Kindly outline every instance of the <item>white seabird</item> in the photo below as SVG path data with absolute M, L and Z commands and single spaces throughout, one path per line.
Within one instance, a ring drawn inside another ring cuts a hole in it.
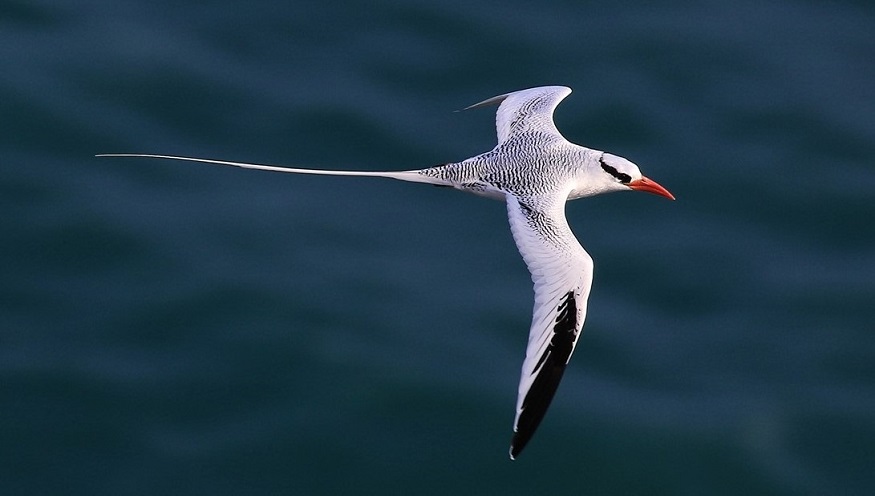
M 564 207 L 566 201 L 613 191 L 633 190 L 650 192 L 673 200 L 674 196 L 657 183 L 643 176 L 636 165 L 624 158 L 571 143 L 560 134 L 553 121 L 553 113 L 558 104 L 571 93 L 570 87 L 544 86 L 508 93 L 485 100 L 467 108 L 499 104 L 496 116 L 498 143 L 491 151 L 461 161 L 418 170 L 382 172 L 318 170 L 156 154 L 104 154 L 98 156 L 141 157 L 191 161 L 289 173 L 381 177 L 450 187 L 506 202 L 512 236 L 531 274 L 534 285 L 535 300 L 525 359 L 521 371 L 509 457 L 516 458 L 528 442 L 544 417 L 576 345 L 584 323 L 593 274 L 593 260 L 575 238 L 565 218 Z

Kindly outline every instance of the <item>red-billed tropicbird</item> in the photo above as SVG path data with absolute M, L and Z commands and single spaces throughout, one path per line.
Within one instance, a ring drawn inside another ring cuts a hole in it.
M 553 121 L 553 113 L 558 104 L 571 93 L 570 87 L 546 86 L 522 90 L 493 97 L 468 108 L 499 104 L 496 116 L 498 143 L 491 151 L 461 161 L 418 170 L 387 172 L 317 170 L 155 154 L 105 154 L 100 156 L 145 157 L 199 162 L 290 173 L 329 175 L 381 177 L 450 187 L 506 202 L 512 236 L 531 274 L 534 285 L 535 300 L 527 348 L 520 379 L 510 452 L 511 459 L 519 455 L 536 430 L 547 410 L 573 352 L 584 323 L 593 273 L 593 261 L 575 238 L 565 218 L 564 207 L 566 201 L 608 192 L 632 190 L 648 192 L 674 199 L 673 195 L 657 183 L 643 176 L 636 165 L 624 158 L 571 143 L 560 134 Z

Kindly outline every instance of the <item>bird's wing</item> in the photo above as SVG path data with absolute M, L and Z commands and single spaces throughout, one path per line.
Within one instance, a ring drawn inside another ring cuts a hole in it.
M 565 218 L 564 211 L 564 198 L 554 201 L 542 202 L 506 195 L 511 230 L 517 246 L 531 274 L 534 285 L 535 301 L 525 360 L 522 367 L 510 454 L 513 459 L 520 453 L 539 425 L 548 408 L 574 349 L 583 325 L 593 272 L 592 259 L 576 240 Z
M 553 121 L 553 112 L 560 102 L 571 93 L 572 89 L 562 86 L 546 86 L 522 90 L 493 97 L 468 107 L 468 109 L 500 103 L 496 116 L 496 127 L 499 145 L 514 135 L 526 131 L 542 131 L 546 133 L 560 135 Z

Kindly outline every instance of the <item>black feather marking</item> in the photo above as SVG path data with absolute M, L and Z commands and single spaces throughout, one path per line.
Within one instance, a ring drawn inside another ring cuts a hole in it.
M 617 171 L 617 169 L 611 166 L 604 162 L 603 158 L 600 158 L 599 161 L 601 166 L 603 170 L 611 175 L 620 181 L 620 182 L 625 184 L 631 182 L 631 177 L 627 174 Z
M 578 334 L 577 310 L 574 290 L 565 294 L 557 308 L 558 314 L 556 318 L 551 341 L 537 363 L 533 372 L 537 376 L 523 401 L 522 409 L 511 444 L 510 454 L 513 459 L 522 451 L 540 424 L 555 394 L 573 350 Z

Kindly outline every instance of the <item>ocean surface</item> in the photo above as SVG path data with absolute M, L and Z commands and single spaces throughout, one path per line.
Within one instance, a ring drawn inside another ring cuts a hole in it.
M 875 495 L 875 3 L 858 1 L 823 2 L 760 0 L 650 3 L 390 0 L 377 2 L 253 1 L 8 0 L 0 9 L 0 495 L 452 494 Z M 567 204 L 568 221 L 597 264 L 585 330 L 551 409 L 521 458 L 510 462 L 507 452 L 532 303 L 531 280 L 512 241 L 503 204 L 446 189 L 379 179 L 308 177 L 178 162 L 93 157 L 106 152 L 152 152 L 310 167 L 382 170 L 419 168 L 469 157 L 495 146 L 494 109 L 458 110 L 496 94 L 546 84 L 570 85 L 575 91 L 556 111 L 557 126 L 571 141 L 627 157 L 677 196 L 676 202 L 645 194 L 612 194 Z

